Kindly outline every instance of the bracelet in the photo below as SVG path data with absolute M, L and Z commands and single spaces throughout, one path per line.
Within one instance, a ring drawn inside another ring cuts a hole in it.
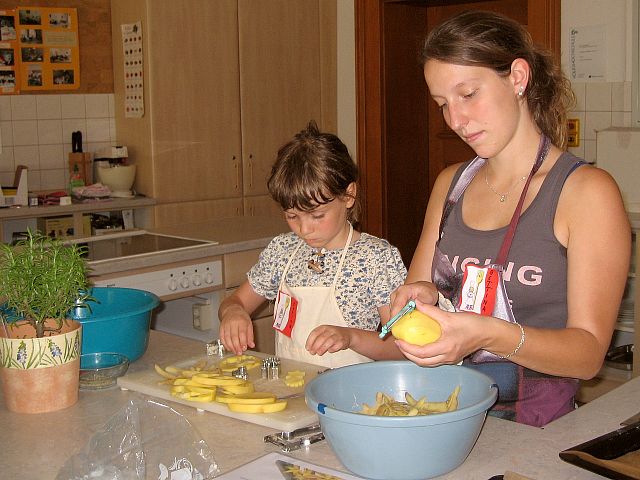
M 521 326 L 518 322 L 514 322 L 514 324 L 518 326 L 520 328 L 521 334 L 520 340 L 514 351 L 513 351 L 505 356 L 497 355 L 501 359 L 508 359 L 517 353 L 524 343 L 525 341 L 525 331 L 522 325 Z

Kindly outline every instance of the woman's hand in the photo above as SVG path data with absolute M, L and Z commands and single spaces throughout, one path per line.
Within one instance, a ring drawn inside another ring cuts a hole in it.
M 232 305 L 225 309 L 221 319 L 219 335 L 222 342 L 225 348 L 237 355 L 241 355 L 249 348 L 255 348 L 253 332 L 253 325 L 249 314 L 239 305 Z
M 438 299 L 438 293 L 434 284 L 427 281 L 419 281 L 412 283 L 408 283 L 399 287 L 393 292 L 391 294 L 391 316 L 396 314 L 406 305 L 408 301 L 413 299 L 423 304 L 430 305 L 434 305 Z
M 311 354 L 321 356 L 328 352 L 333 353 L 350 348 L 351 342 L 350 328 L 331 325 L 320 325 L 311 331 L 307 339 L 305 346 L 306 350 Z
M 484 330 L 482 322 L 490 321 L 492 317 L 482 317 L 473 313 L 461 312 L 455 313 L 442 310 L 436 306 L 424 304 L 416 300 L 416 306 L 418 310 L 434 319 L 441 325 L 441 337 L 434 342 L 423 346 L 414 345 L 398 339 L 394 340 L 397 346 L 407 359 L 421 366 L 436 366 L 446 364 L 457 364 L 470 354 L 481 348 L 483 344 L 482 331 Z

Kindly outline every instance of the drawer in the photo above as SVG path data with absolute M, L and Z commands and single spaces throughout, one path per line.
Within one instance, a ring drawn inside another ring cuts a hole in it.
M 257 263 L 259 256 L 263 249 L 259 248 L 260 249 L 255 249 L 238 252 L 229 253 L 224 255 L 224 269 L 225 287 L 228 288 L 237 287 L 246 280 L 246 273 Z

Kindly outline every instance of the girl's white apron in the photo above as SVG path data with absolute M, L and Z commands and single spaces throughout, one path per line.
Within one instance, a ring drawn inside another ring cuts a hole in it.
M 321 325 L 333 325 L 343 327 L 348 327 L 338 306 L 335 293 L 337 281 L 346 257 L 347 249 L 350 244 L 354 228 L 350 225 L 350 230 L 332 285 L 328 287 L 320 286 L 292 287 L 285 283 L 286 274 L 293 259 L 302 245 L 302 241 L 291 255 L 285 267 L 280 284 L 279 289 L 297 300 L 297 312 L 295 325 L 290 338 L 276 330 L 276 355 L 282 357 L 332 368 L 372 361 L 368 357 L 361 355 L 350 349 L 342 350 L 335 353 L 327 353 L 321 356 L 310 354 L 305 348 L 306 340 L 313 329 Z

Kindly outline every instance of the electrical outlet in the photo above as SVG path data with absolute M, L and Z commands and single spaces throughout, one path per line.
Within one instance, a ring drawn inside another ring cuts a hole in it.
M 214 320 L 213 315 L 213 307 L 211 303 L 197 303 L 192 305 L 192 318 L 193 328 L 203 331 L 212 329 Z
M 568 138 L 567 147 L 579 147 L 580 129 L 580 120 L 576 118 L 572 118 L 567 120 L 567 130 Z

